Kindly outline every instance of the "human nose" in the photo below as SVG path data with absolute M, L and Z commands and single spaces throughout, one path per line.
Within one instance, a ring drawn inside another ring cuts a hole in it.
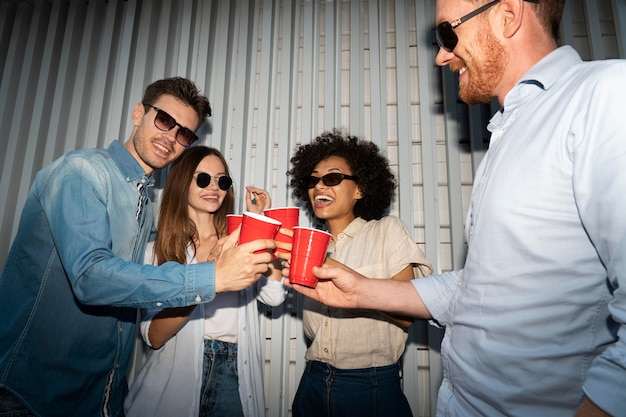
M 320 177 L 317 182 L 313 188 L 316 189 L 321 189 L 328 188 L 328 187 L 324 182 L 322 178 L 323 177 Z
M 174 127 L 169 130 L 163 132 L 163 136 L 171 143 L 176 143 L 177 141 L 177 135 L 180 128 L 179 126 L 175 125 Z
M 209 188 L 212 190 L 216 190 L 220 189 L 219 186 L 219 177 L 211 176 L 211 178 L 208 187 Z
M 450 61 L 455 57 L 455 54 L 440 47 L 435 59 L 435 63 L 439 66 L 444 66 L 449 65 Z

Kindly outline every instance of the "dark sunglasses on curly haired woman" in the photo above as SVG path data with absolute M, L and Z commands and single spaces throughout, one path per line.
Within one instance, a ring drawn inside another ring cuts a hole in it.
M 224 191 L 227 191 L 232 185 L 232 180 L 229 176 L 211 177 L 211 174 L 200 172 L 195 177 L 197 186 L 200 188 L 205 188 L 210 185 L 212 179 L 215 179 L 219 188 Z
M 335 186 L 341 183 L 345 179 L 355 181 L 359 179 L 355 176 L 349 175 L 336 172 L 338 173 L 329 173 L 321 177 L 311 176 L 304 178 L 302 181 L 305 186 L 310 189 L 315 187 L 320 180 L 327 186 Z
M 484 5 L 464 16 L 451 22 L 442 22 L 436 26 L 435 32 L 437 44 L 443 49 L 449 52 L 452 52 L 458 43 L 458 38 L 454 30 L 458 26 L 473 17 L 485 11 L 500 1 L 501 0 L 494 0 Z M 539 0 L 524 0 L 533 3 L 539 3 Z

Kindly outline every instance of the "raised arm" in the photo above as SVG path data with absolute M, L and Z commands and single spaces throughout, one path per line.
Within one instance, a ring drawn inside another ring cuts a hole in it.
M 263 211 L 271 207 L 271 199 L 269 194 L 266 190 L 252 186 L 246 186 L 246 206 L 247 210 L 259 214 L 263 214 Z

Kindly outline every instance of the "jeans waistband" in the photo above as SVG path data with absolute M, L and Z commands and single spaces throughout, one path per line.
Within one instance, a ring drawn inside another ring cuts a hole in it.
M 233 343 L 217 340 L 205 339 L 204 342 L 205 347 L 205 351 L 212 351 L 217 354 L 225 354 L 231 356 L 237 356 L 237 343 Z
M 368 378 L 372 379 L 372 381 L 379 380 L 396 379 L 400 377 L 400 368 L 398 363 L 379 367 L 362 368 L 352 369 L 345 369 L 337 368 L 329 364 L 318 361 L 308 361 L 306 364 L 306 371 L 315 374 L 319 374 L 330 375 L 339 377 Z

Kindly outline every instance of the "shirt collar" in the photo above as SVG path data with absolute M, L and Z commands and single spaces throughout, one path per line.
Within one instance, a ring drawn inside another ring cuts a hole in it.
M 514 114 L 519 105 L 532 99 L 543 92 L 549 90 L 568 70 L 582 61 L 578 53 L 570 46 L 562 46 L 548 54 L 527 71 L 507 94 L 504 101 L 504 107 L 493 115 L 488 126 L 488 131 L 493 132 L 504 125 L 507 120 L 511 120 L 511 114 Z
M 148 177 L 143 169 L 137 161 L 118 140 L 114 140 L 109 146 L 107 150 L 111 155 L 112 158 L 115 162 L 128 182 L 135 181 L 142 179 L 147 179 L 149 185 L 154 184 L 154 178 Z
M 359 234 L 367 222 L 363 219 L 359 217 L 357 217 L 341 232 L 351 238 L 352 238 Z
M 361 231 L 364 227 L 367 222 L 363 218 L 357 217 L 340 233 L 338 237 L 344 235 L 351 239 L 357 236 Z M 336 250 L 336 246 L 340 241 L 335 242 L 332 238 L 328 247 L 327 253 L 334 254 Z
M 550 89 L 563 75 L 570 68 L 582 62 L 582 60 L 577 52 L 570 46 L 566 45 L 556 49 L 542 59 L 529 70 L 524 75 L 518 82 L 517 85 L 524 84 L 534 84 L 540 87 L 544 90 Z

